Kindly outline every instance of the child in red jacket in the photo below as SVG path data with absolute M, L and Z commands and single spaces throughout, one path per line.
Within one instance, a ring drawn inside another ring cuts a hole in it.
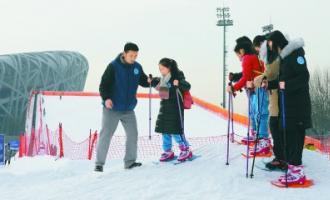
M 231 86 L 227 86 L 227 91 L 232 93 L 233 92 L 238 91 L 245 87 L 248 87 L 248 98 L 250 98 L 251 108 L 250 115 L 252 119 L 252 130 L 256 131 L 259 125 L 259 139 L 256 150 L 256 155 L 259 156 L 269 155 L 271 151 L 271 147 L 269 138 L 268 127 L 268 118 L 269 114 L 268 107 L 268 95 L 266 89 L 262 88 L 254 89 L 253 82 L 254 78 L 259 75 L 263 73 L 265 69 L 263 63 L 259 60 L 257 55 L 253 52 L 252 45 L 247 42 L 241 42 L 236 45 L 234 50 L 237 55 L 242 63 L 242 76 L 238 82 Z M 244 139 L 250 141 L 255 142 L 256 132 L 253 132 L 251 138 L 246 138 Z M 251 149 L 250 155 L 254 153 L 254 149 Z

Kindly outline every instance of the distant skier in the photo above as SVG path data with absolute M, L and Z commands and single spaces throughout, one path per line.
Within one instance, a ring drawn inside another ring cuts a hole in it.
M 303 48 L 304 44 L 303 39 L 288 41 L 280 31 L 275 31 L 268 37 L 268 44 L 271 50 L 279 55 L 281 59 L 279 77 L 280 87 L 284 92 L 285 102 L 284 106 L 285 114 L 285 130 L 283 127 L 283 117 L 282 106 L 280 106 L 280 119 L 281 123 L 280 130 L 282 142 L 286 140 L 286 145 L 282 144 L 285 148 L 286 155 L 284 155 L 288 164 L 288 175 L 287 180 L 288 184 L 305 184 L 306 178 L 303 168 L 302 161 L 302 157 L 305 135 L 305 130 L 312 127 L 311 112 L 311 103 L 309 91 L 309 77 L 310 77 L 305 56 L 305 52 Z M 279 181 L 285 184 L 286 180 L 284 175 L 279 178 Z M 283 101 L 279 104 L 282 105 Z
M 264 68 L 264 64 L 260 61 L 252 48 L 252 44 L 246 41 L 238 42 L 234 50 L 237 55 L 242 63 L 242 76 L 238 82 L 233 85 L 227 87 L 227 91 L 231 93 L 235 92 L 240 90 L 248 84 L 251 84 L 250 89 L 249 96 L 251 104 L 251 112 L 250 114 L 254 120 L 252 120 L 252 125 L 254 132 L 256 129 L 259 124 L 259 140 L 256 147 L 256 156 L 261 156 L 269 154 L 271 151 L 271 147 L 268 130 L 268 118 L 269 114 L 268 107 L 268 96 L 267 92 L 264 88 L 256 89 L 254 88 L 253 83 L 254 78 L 263 73 L 265 69 Z M 255 141 L 255 131 L 252 138 L 246 138 L 246 140 Z M 254 156 L 254 148 L 252 148 L 249 156 Z M 258 119 L 259 116 L 261 121 L 257 125 Z
M 166 161 L 173 160 L 175 157 L 174 153 L 172 150 L 172 136 L 179 145 L 181 151 L 179 157 L 176 159 L 179 161 L 184 161 L 193 157 L 192 152 L 189 147 L 189 144 L 185 137 L 184 133 L 181 126 L 179 109 L 177 99 L 176 92 L 176 88 L 178 88 L 180 93 L 180 97 L 181 113 L 184 114 L 183 103 L 183 91 L 189 91 L 191 86 L 185 79 L 184 73 L 179 70 L 177 63 L 175 60 L 168 58 L 162 58 L 159 63 L 159 68 L 161 75 L 161 79 L 153 79 L 158 80 L 157 91 L 158 89 L 161 98 L 159 114 L 156 122 L 156 126 L 155 131 L 162 134 L 162 138 L 163 144 L 162 143 L 163 152 L 160 158 L 160 161 Z
M 10 145 L 10 143 L 9 143 L 5 145 L 5 165 L 8 165 L 9 166 L 11 162 L 11 158 L 13 154 L 13 150 L 11 150 Z
M 124 127 L 127 139 L 126 140 L 126 151 L 124 159 L 124 168 L 129 169 L 141 166 L 143 163 L 136 162 L 137 156 L 137 144 L 138 136 L 137 123 L 134 109 L 137 105 L 137 101 L 136 97 L 138 86 L 146 87 L 150 86 L 151 81 L 144 72 L 141 65 L 136 61 L 139 49 L 137 45 L 133 43 L 127 43 L 124 48 L 124 52 L 119 54 L 116 59 L 111 62 L 106 69 L 102 77 L 99 90 L 104 103 L 103 112 L 102 127 L 97 147 L 95 171 L 102 172 L 106 159 L 111 139 L 120 121 Z

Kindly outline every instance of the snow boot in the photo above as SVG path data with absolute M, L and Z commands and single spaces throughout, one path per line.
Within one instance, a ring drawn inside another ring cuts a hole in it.
M 249 154 L 250 152 L 250 156 L 254 156 L 255 155 L 253 154 L 257 154 L 255 156 L 257 157 L 268 157 L 272 154 L 271 151 L 271 144 L 270 139 L 266 138 L 263 138 L 259 140 L 256 147 L 256 151 L 255 152 L 255 148 L 251 148 Z
M 251 129 L 250 134 L 248 139 L 248 137 L 244 137 L 241 139 L 241 143 L 244 145 L 248 145 L 246 144 L 250 143 L 248 144 L 253 145 L 255 141 L 256 137 L 256 131 L 255 131 Z
M 285 162 L 275 158 L 273 160 L 265 164 L 265 167 L 270 170 L 272 171 L 279 170 L 283 171 L 287 170 L 288 167 L 286 163 Z
M 94 171 L 97 172 L 103 172 L 103 166 L 99 165 L 96 165 Z
M 190 151 L 188 146 L 182 145 L 179 146 L 179 147 L 181 151 L 179 156 L 177 160 L 181 162 L 183 162 L 187 160 L 188 159 L 192 158 L 193 154 L 192 155 L 192 151 Z
M 289 186 L 292 185 L 304 185 L 306 180 L 306 177 L 304 173 L 303 167 L 302 165 L 300 166 L 289 165 L 288 168 L 287 178 L 287 182 Z M 283 175 L 281 176 L 280 176 L 279 180 L 282 184 L 286 184 L 286 177 L 287 176 Z
M 169 150 L 171 151 L 166 151 L 162 153 L 160 158 L 159 160 L 160 162 L 164 162 L 168 161 L 173 160 L 175 156 L 173 151 Z
M 127 169 L 132 169 L 133 168 L 142 166 L 142 163 L 136 162 L 133 163 L 129 166 L 124 168 Z

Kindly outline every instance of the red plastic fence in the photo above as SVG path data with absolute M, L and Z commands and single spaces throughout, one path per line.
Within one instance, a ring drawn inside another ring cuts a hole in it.
M 31 136 L 23 135 L 20 136 L 20 157 L 26 156 L 47 155 L 56 156 L 62 159 L 62 157 L 75 160 L 87 159 L 91 160 L 95 157 L 98 137 L 98 133 L 96 131 L 92 134 L 90 131 L 90 136 L 85 140 L 81 142 L 73 141 L 63 129 L 62 123 L 60 124 L 58 129 L 52 132 L 47 129 L 45 132 L 47 133 L 47 144 L 40 142 L 38 136 L 35 135 L 36 131 L 32 131 Z M 161 147 L 162 142 L 160 135 L 154 135 L 150 141 L 149 136 L 142 136 L 138 138 L 138 154 L 139 158 L 147 158 L 159 156 L 162 150 Z M 107 159 L 123 159 L 125 152 L 125 148 L 126 136 L 113 136 L 109 150 Z M 226 139 L 224 135 L 223 136 L 205 137 L 200 137 L 188 138 L 189 141 L 193 149 L 197 149 L 206 145 L 213 144 L 217 144 Z M 178 146 L 173 149 L 178 151 Z
M 88 148 L 89 146 L 88 153 L 88 159 L 91 160 L 92 158 L 92 154 L 93 156 L 94 149 L 97 139 L 97 132 L 96 130 L 94 134 L 91 134 L 90 132 L 89 140 L 89 144 Z
M 20 141 L 19 156 L 21 157 L 25 156 L 48 155 L 73 159 L 91 159 L 95 158 L 95 152 L 97 145 L 98 135 L 96 131 L 93 134 L 90 130 L 89 136 L 86 140 L 79 142 L 74 141 L 68 136 L 71 134 L 66 134 L 61 123 L 56 131 L 50 131 L 46 125 L 43 131 L 43 122 L 41 118 L 37 130 L 32 130 L 30 135 L 20 135 Z M 161 153 L 161 137 L 158 135 L 154 135 L 150 141 L 147 136 L 143 137 L 139 137 L 138 144 L 138 156 L 141 158 L 147 158 L 157 156 Z M 125 136 L 113 136 L 108 154 L 108 158 L 123 158 L 125 153 Z M 193 149 L 197 149 L 206 145 L 213 144 L 217 144 L 226 139 L 226 136 L 222 135 L 223 136 L 205 137 L 200 137 L 188 138 L 189 141 Z M 316 149 L 323 153 L 327 154 L 330 159 L 330 138 L 323 138 L 315 139 L 310 137 L 306 137 L 305 143 L 314 145 Z M 205 109 L 225 117 L 227 112 L 222 108 L 215 105 L 194 97 L 194 102 Z M 65 92 L 44 91 L 31 94 L 55 95 L 96 96 L 100 95 L 97 93 Z M 242 124 L 247 124 L 247 117 L 235 114 L 234 121 Z M 138 94 L 138 98 L 148 98 L 149 94 Z M 40 104 L 38 112 L 42 113 L 41 106 Z M 152 95 L 152 98 L 158 98 L 158 95 Z M 46 137 L 46 140 L 41 140 L 42 137 Z
M 97 144 L 98 134 L 95 132 L 87 139 L 79 143 L 72 141 L 63 131 L 63 141 L 64 157 L 75 160 L 86 159 L 92 160 L 91 159 L 95 158 Z M 160 135 L 154 135 L 150 141 L 149 136 L 142 136 L 138 138 L 138 155 L 141 159 L 145 158 L 158 157 L 162 150 L 161 145 L 162 143 Z M 107 159 L 122 159 L 125 154 L 125 146 L 126 136 L 113 136 L 109 150 Z M 193 149 L 197 149 L 206 145 L 213 144 L 218 144 L 226 138 L 225 136 L 216 136 L 214 137 L 200 137 L 188 138 L 189 141 Z M 174 151 L 178 151 L 178 147 L 174 147 Z M 57 131 L 54 133 L 58 135 Z
M 86 159 L 91 160 L 95 158 L 98 136 L 97 132 L 91 133 L 87 139 L 81 142 L 74 142 L 63 129 L 62 124 L 60 124 L 58 129 L 52 132 L 48 130 L 46 132 L 50 133 L 48 140 L 48 144 L 38 143 L 39 138 L 33 135 L 29 137 L 22 135 L 20 137 L 21 142 L 20 149 L 20 157 L 24 156 L 49 155 L 53 156 L 62 157 L 74 160 L 79 160 Z M 160 135 L 154 135 L 150 141 L 149 136 L 142 136 L 138 138 L 138 155 L 140 159 L 155 157 L 159 156 L 162 150 L 161 147 L 162 142 Z M 125 144 L 126 136 L 113 136 L 109 150 L 107 159 L 123 159 L 125 152 Z M 226 140 L 226 135 L 219 135 L 221 136 L 203 137 L 196 137 L 188 138 L 188 140 L 193 149 L 198 149 L 211 144 L 219 144 Z M 330 140 L 320 140 L 322 141 L 307 137 L 306 140 L 306 144 L 316 144 L 316 148 L 320 151 L 330 156 Z M 174 151 L 178 151 L 178 147 L 174 146 Z M 239 136 L 235 136 L 236 140 L 240 140 Z M 50 138 L 55 138 L 54 141 L 50 141 Z M 33 151 L 26 151 L 30 149 Z

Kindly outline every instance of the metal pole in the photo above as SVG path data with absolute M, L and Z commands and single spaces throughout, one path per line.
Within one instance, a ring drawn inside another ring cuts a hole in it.
M 233 20 L 230 20 L 229 7 L 224 7 L 220 8 L 217 8 L 217 15 L 218 19 L 217 26 L 223 26 L 223 67 L 223 80 L 222 85 L 223 83 L 223 89 L 222 93 L 223 97 L 222 99 L 222 103 L 221 103 L 224 108 L 226 108 L 226 70 L 226 52 L 227 54 L 226 45 L 226 38 L 227 26 L 233 26 Z
M 226 108 L 226 90 L 225 92 L 226 86 L 225 88 L 226 84 L 226 26 L 224 26 L 223 33 L 223 108 Z M 223 16 L 223 19 L 223 20 L 226 19 Z M 224 9 L 223 11 L 223 15 L 224 16 Z

